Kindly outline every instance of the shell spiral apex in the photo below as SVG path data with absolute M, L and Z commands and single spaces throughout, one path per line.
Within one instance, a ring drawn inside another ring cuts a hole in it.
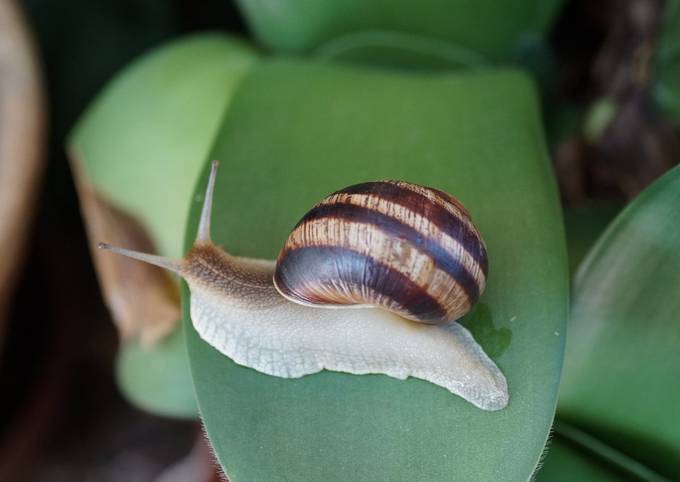
M 443 324 L 459 318 L 468 312 L 485 289 L 488 265 L 485 243 L 462 204 L 451 195 L 435 189 L 401 181 L 385 180 L 354 185 L 331 194 L 312 208 L 293 229 L 279 254 L 274 279 L 277 290 L 286 298 L 300 304 L 324 307 L 352 305 L 380 307 L 410 320 L 432 324 Z

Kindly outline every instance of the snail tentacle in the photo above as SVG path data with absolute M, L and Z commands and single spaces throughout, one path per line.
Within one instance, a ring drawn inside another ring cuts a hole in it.
M 141 252 L 113 246 L 107 243 L 101 242 L 97 244 L 97 248 L 110 251 L 118 254 L 154 265 L 170 271 L 181 276 L 182 274 L 182 261 L 173 260 L 165 257 Z
M 196 239 L 196 242 L 211 242 L 211 215 L 217 171 L 219 163 L 216 159 L 211 162 L 211 168 L 202 207 Z

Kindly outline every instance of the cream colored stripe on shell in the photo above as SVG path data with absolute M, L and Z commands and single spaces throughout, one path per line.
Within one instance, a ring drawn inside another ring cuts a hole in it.
M 366 194 L 352 194 L 338 193 L 326 199 L 321 204 L 345 203 L 367 208 L 390 217 L 414 229 L 423 235 L 433 240 L 460 262 L 475 280 L 481 294 L 484 290 L 486 279 L 481 267 L 473 257 L 460 242 L 440 229 L 426 218 L 401 205 L 385 200 L 378 195 Z M 463 221 L 469 223 L 467 217 L 460 214 L 454 214 L 458 217 L 462 216 Z M 477 233 L 473 226 L 469 227 L 472 231 Z
M 434 203 L 444 208 L 456 217 L 460 219 L 473 234 L 485 245 L 484 241 L 470 220 L 469 215 L 463 211 L 455 204 L 441 198 L 434 192 L 422 186 L 410 183 L 398 181 L 396 182 L 390 181 L 386 181 L 424 196 Z

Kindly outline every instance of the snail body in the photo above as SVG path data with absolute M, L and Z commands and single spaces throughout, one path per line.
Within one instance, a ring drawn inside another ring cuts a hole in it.
M 276 261 L 234 257 L 210 241 L 210 216 L 217 166 L 213 161 L 196 242 L 184 259 L 177 261 L 102 244 L 98 246 L 168 269 L 185 278 L 190 290 L 190 313 L 193 325 L 204 340 L 237 363 L 276 377 L 295 378 L 325 370 L 359 374 L 378 373 L 401 379 L 413 377 L 430 381 L 488 411 L 506 407 L 508 398 L 506 378 L 463 326 L 452 321 L 469 310 L 485 287 L 487 270 L 486 249 L 466 210 L 451 196 L 436 190 L 397 181 L 366 183 L 341 190 L 321 201 L 294 228 Z

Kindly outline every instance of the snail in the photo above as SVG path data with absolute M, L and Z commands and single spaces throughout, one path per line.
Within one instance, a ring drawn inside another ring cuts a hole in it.
M 488 268 L 485 244 L 462 203 L 442 191 L 400 181 L 384 181 L 358 184 L 336 192 L 313 207 L 292 230 L 276 261 L 233 256 L 211 242 L 210 219 L 218 162 L 213 160 L 194 246 L 182 260 L 174 260 L 99 243 L 98 247 L 165 268 L 181 276 L 190 288 L 190 318 L 200 337 L 236 363 L 276 377 L 295 378 L 325 370 L 357 374 L 382 374 L 399 379 L 418 378 L 438 385 L 485 410 L 502 410 L 509 399 L 505 376 L 462 325 L 454 321 L 469 311 L 484 290 Z

